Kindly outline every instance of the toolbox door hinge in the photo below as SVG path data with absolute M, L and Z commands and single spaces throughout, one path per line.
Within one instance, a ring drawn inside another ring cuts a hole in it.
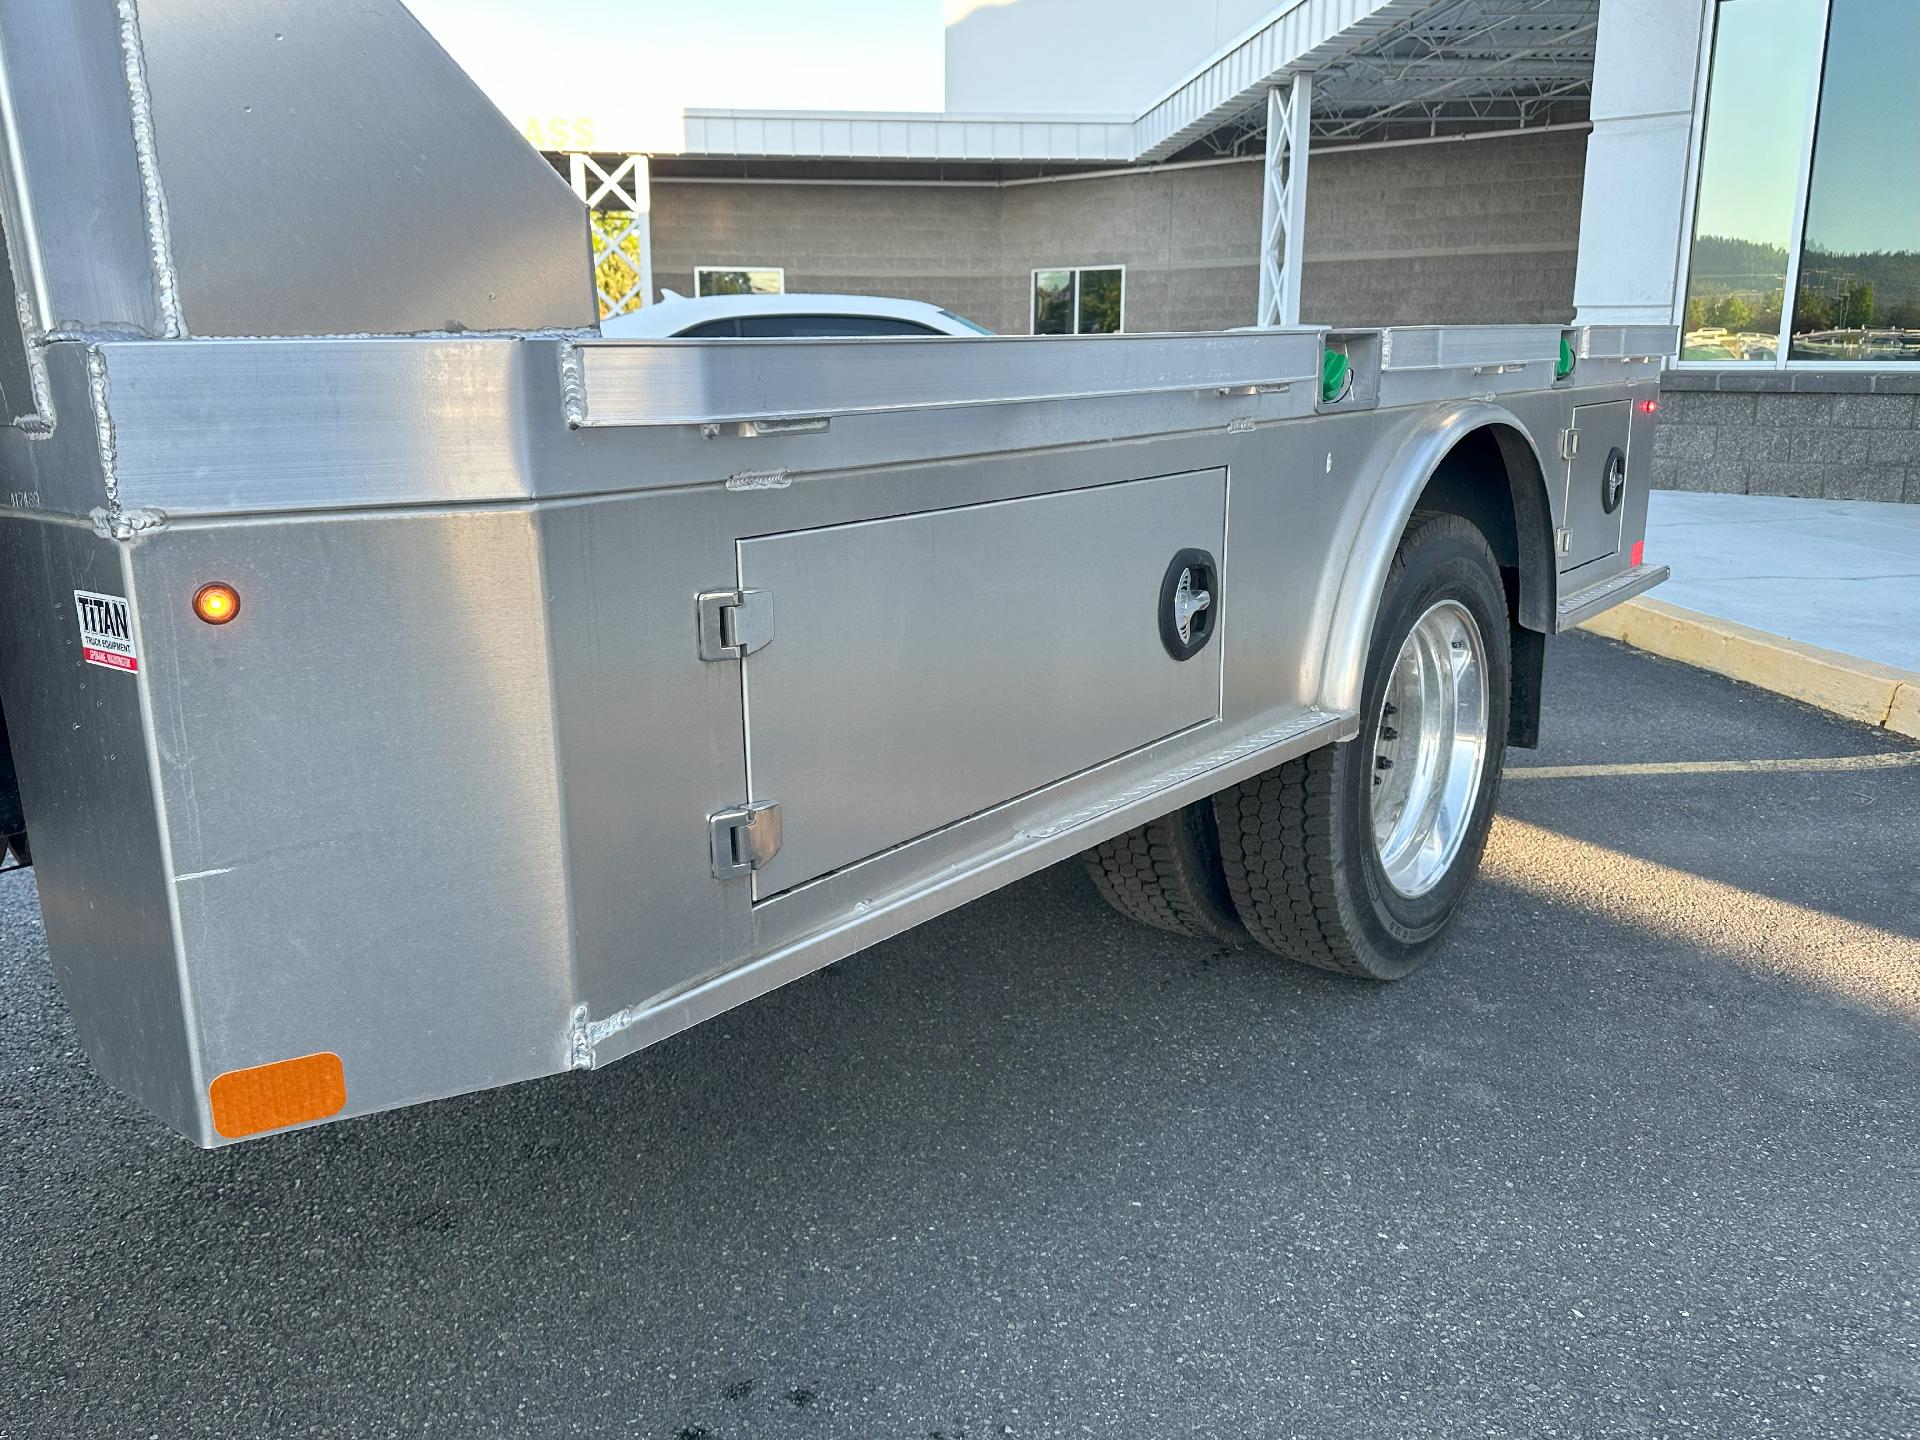
M 1580 433 L 1577 428 L 1567 428 L 1559 432 L 1560 448 L 1560 457 L 1564 460 L 1570 461 L 1577 457 L 1579 450 L 1579 439 Z
M 778 802 L 752 802 L 712 814 L 709 821 L 713 873 L 717 879 L 728 879 L 758 870 L 774 857 L 781 845 L 781 817 Z
M 773 599 L 769 591 L 755 589 L 701 593 L 697 598 L 699 657 L 706 661 L 739 660 L 765 647 L 773 639 Z
M 1571 549 L 1571 532 L 1569 528 L 1562 527 L 1556 530 L 1555 534 L 1556 546 L 1559 554 L 1564 555 L 1569 554 Z

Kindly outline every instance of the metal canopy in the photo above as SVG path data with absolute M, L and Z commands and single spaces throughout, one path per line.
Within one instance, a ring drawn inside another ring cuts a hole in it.
M 1311 70 L 1315 83 L 1311 131 L 1314 140 L 1335 144 L 1584 120 L 1591 91 L 1600 0 L 1439 0 L 1366 37 Z M 1269 76 L 1211 112 L 1218 125 L 1208 133 L 1185 130 L 1209 153 L 1252 153 L 1266 130 L 1265 88 L 1285 82 L 1293 70 Z
M 1544 123 L 1556 117 L 1562 102 L 1578 101 L 1581 115 L 1591 91 L 1599 0 L 1447 0 L 1318 72 L 1313 133 L 1323 140 L 1358 140 L 1413 127 L 1456 128 L 1489 122 L 1505 126 Z
M 688 111 L 686 155 L 786 158 L 864 163 L 879 161 L 1108 165 L 1157 162 L 1193 152 L 1254 153 L 1264 133 L 1269 92 L 1306 73 L 1314 76 L 1312 131 L 1315 140 L 1342 143 L 1584 119 L 1591 85 L 1600 0 L 1294 0 L 1277 6 L 1270 20 L 1181 80 L 1139 116 L 862 115 L 772 111 Z

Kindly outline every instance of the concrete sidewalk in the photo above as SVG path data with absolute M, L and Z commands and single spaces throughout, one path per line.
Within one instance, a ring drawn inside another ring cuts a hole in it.
M 1920 507 L 1866 502 L 1656 491 L 1651 498 L 1646 559 L 1672 566 L 1673 578 L 1654 592 L 1591 619 L 1586 627 L 1650 652 L 1754 684 L 1871 726 L 1920 739 Z
M 1809 645 L 1911 671 L 1920 671 L 1920 506 L 1764 496 L 1658 491 L 1651 495 L 1645 558 L 1672 566 L 1672 578 L 1652 593 L 1664 602 Z

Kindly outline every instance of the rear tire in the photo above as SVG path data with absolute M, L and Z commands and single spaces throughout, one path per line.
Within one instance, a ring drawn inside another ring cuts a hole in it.
M 1082 858 L 1097 890 L 1114 909 L 1131 919 L 1168 932 L 1243 946 L 1248 938 L 1228 892 L 1220 858 L 1217 824 L 1210 800 L 1192 804 L 1084 852 Z
M 1397 979 L 1415 970 L 1437 945 L 1472 885 L 1495 808 L 1508 726 L 1510 664 L 1505 590 L 1494 558 L 1479 530 L 1457 516 L 1420 512 L 1402 537 L 1386 583 L 1367 660 L 1358 737 L 1290 762 L 1215 796 L 1223 869 L 1236 910 L 1252 938 L 1268 950 L 1316 967 L 1377 980 Z M 1422 829 L 1424 782 L 1434 793 L 1432 823 Z M 1477 672 L 1478 705 L 1466 701 L 1471 673 Z M 1477 753 L 1470 725 L 1458 721 L 1478 711 Z

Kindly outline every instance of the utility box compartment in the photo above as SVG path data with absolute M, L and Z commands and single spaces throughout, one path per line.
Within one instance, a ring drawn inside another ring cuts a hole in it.
M 1629 478 L 1630 401 L 1620 400 L 1574 407 L 1573 423 L 1562 524 L 1570 535 L 1560 568 L 1566 570 L 1617 554 L 1620 547 L 1625 494 Z
M 774 636 L 743 664 L 750 801 L 780 806 L 782 848 L 753 875 L 754 898 L 764 899 L 1178 732 L 1218 719 L 1221 695 L 1220 584 L 1224 555 L 1227 472 L 1211 470 L 749 539 L 738 543 L 739 584 L 771 596 Z M 1172 561 L 1184 550 L 1211 559 L 1211 641 L 1179 661 L 1161 632 Z

